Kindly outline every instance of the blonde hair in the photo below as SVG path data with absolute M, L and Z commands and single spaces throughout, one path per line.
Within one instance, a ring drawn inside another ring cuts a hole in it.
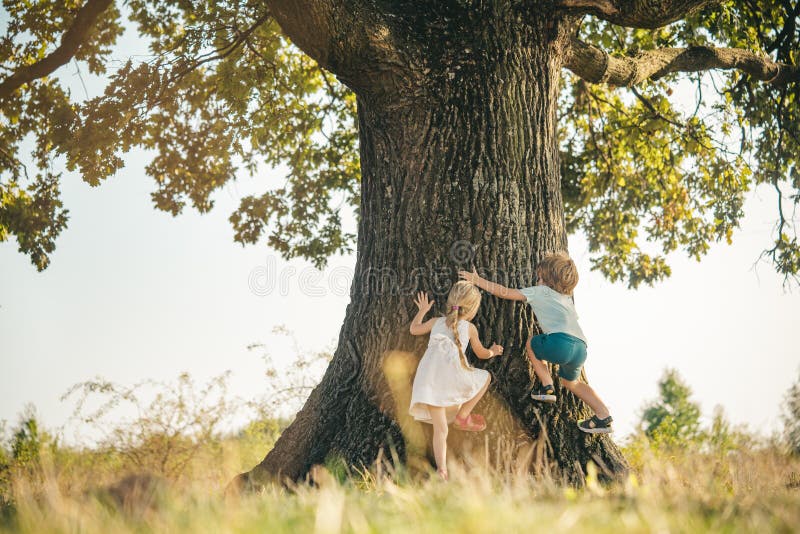
M 458 332 L 457 324 L 460 319 L 474 315 L 480 304 L 481 296 L 479 291 L 472 283 L 465 281 L 458 281 L 451 289 L 448 296 L 446 307 L 446 325 L 452 330 L 455 342 L 458 349 L 461 363 L 464 368 L 471 370 L 472 368 L 468 363 L 462 347 Z
M 567 295 L 572 295 L 573 291 L 577 284 L 579 278 L 577 268 L 573 260 L 564 252 L 558 252 L 545 255 L 537 266 L 537 273 L 543 284 L 548 286 L 558 292 Z

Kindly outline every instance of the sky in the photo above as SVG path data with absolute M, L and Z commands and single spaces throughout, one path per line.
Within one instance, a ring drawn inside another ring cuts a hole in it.
M 39 274 L 11 240 L 0 245 L 0 419 L 13 425 L 27 403 L 33 403 L 46 427 L 54 428 L 66 423 L 73 405 L 58 399 L 73 384 L 98 376 L 126 385 L 145 379 L 172 380 L 185 371 L 201 382 L 230 369 L 232 390 L 244 399 L 259 397 L 266 387 L 261 351 L 247 350 L 250 344 L 260 342 L 276 362 L 285 364 L 294 352 L 288 339 L 271 331 L 280 324 L 293 331 L 302 349 L 321 350 L 335 342 L 347 305 L 355 255 L 335 256 L 321 272 L 302 260 L 285 261 L 263 244 L 244 247 L 235 243 L 228 217 L 242 196 L 283 180 L 281 169 L 264 171 L 254 178 L 242 178 L 215 194 L 216 209 L 204 216 L 189 210 L 176 217 L 154 210 L 149 194 L 155 187 L 143 170 L 151 155 L 136 151 L 127 156 L 124 170 L 94 189 L 73 173 L 64 173 L 62 197 L 70 213 L 69 227 L 60 235 L 48 269 Z M 779 407 L 786 391 L 800 376 L 800 298 L 797 287 L 787 291 L 769 263 L 755 263 L 769 241 L 775 214 L 775 195 L 764 187 L 748 193 L 742 227 L 733 234 L 734 245 L 715 244 L 700 263 L 677 253 L 670 256 L 673 277 L 654 286 L 631 290 L 590 271 L 590 258 L 584 238 L 572 235 L 569 247 L 582 275 L 576 292 L 581 325 L 589 340 L 587 377 L 614 414 L 619 436 L 634 430 L 643 404 L 657 395 L 657 382 L 666 367 L 676 368 L 692 388 L 706 418 L 720 404 L 731 421 L 767 435 L 780 428 Z M 87 77 L 87 90 L 92 97 L 103 89 L 100 81 Z M 60 73 L 82 92 L 70 66 Z
M 122 173 L 95 189 L 69 174 L 64 182 L 64 202 L 71 210 L 70 225 L 59 239 L 50 267 L 39 274 L 12 242 L 0 243 L 0 369 L 0 419 L 13 423 L 26 403 L 33 402 L 47 427 L 62 425 L 72 406 L 58 399 L 72 384 L 97 376 L 128 385 L 146 378 L 169 380 L 186 371 L 202 381 L 231 369 L 232 391 L 246 399 L 261 395 L 266 381 L 261 353 L 246 348 L 259 341 L 280 362 L 293 353 L 286 337 L 271 333 L 274 326 L 285 325 L 306 349 L 325 349 L 336 339 L 349 298 L 347 288 L 355 257 L 334 257 L 322 272 L 302 260 L 285 261 L 265 247 L 234 244 L 227 216 L 236 204 L 237 194 L 231 187 L 217 195 L 217 207 L 204 217 L 190 211 L 175 218 L 152 209 L 149 197 L 151 186 L 142 169 L 144 158 L 131 158 Z M 781 279 L 768 264 L 752 267 L 772 228 L 772 202 L 768 190 L 749 193 L 743 227 L 734 235 L 734 246 L 715 245 L 700 264 L 676 254 L 672 259 L 673 276 L 665 282 L 633 291 L 590 271 L 585 241 L 573 235 L 569 246 L 583 276 L 576 292 L 581 324 L 591 344 L 586 369 L 590 381 L 609 406 L 623 434 L 633 429 L 643 402 L 656 396 L 656 382 L 666 367 L 676 368 L 692 388 L 706 415 L 717 405 L 723 406 L 732 421 L 766 433 L 779 427 L 778 408 L 783 395 L 800 372 L 798 321 L 800 302 L 797 291 L 785 292 Z

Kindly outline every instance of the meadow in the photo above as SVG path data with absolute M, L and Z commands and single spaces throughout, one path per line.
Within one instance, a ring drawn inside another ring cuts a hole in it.
M 261 418 L 236 431 L 214 431 L 225 412 L 233 409 L 217 398 L 211 410 L 202 396 L 187 395 L 195 387 L 184 377 L 184 394 L 163 392 L 157 403 L 144 404 L 140 417 L 108 428 L 106 438 L 89 447 L 64 446 L 57 437 L 38 427 L 33 414 L 23 417 L 0 451 L 1 532 L 514 532 L 523 530 L 560 532 L 796 532 L 800 528 L 800 458 L 776 435 L 766 439 L 729 426 L 721 413 L 708 428 L 702 428 L 695 417 L 688 395 L 676 375 L 666 375 L 663 381 L 677 380 L 688 396 L 681 399 L 663 398 L 655 401 L 643 413 L 642 429 L 621 441 L 632 470 L 621 479 L 605 481 L 598 469 L 590 463 L 580 486 L 563 483 L 551 470 L 532 475 L 526 470 L 513 468 L 518 459 L 506 458 L 501 465 L 487 465 L 481 459 L 457 458 L 451 462 L 451 479 L 447 484 L 433 476 L 433 471 L 381 462 L 362 470 L 345 470 L 333 463 L 314 467 L 312 479 L 290 486 L 273 486 L 256 493 L 237 497 L 225 496 L 226 485 L 234 475 L 255 465 L 272 445 L 287 421 Z M 107 401 L 116 398 L 106 389 Z M 671 416 L 657 420 L 659 413 Z
M 375 470 L 353 474 L 343 481 L 324 471 L 316 476 L 316 485 L 300 484 L 292 488 L 276 487 L 237 499 L 223 498 L 223 489 L 230 476 L 253 460 L 253 443 L 223 443 L 225 464 L 209 470 L 205 458 L 197 458 L 191 478 L 178 483 L 153 476 L 114 480 L 112 457 L 105 466 L 80 455 L 54 462 L 37 481 L 19 477 L 12 482 L 12 504 L 5 512 L 1 532 L 359 532 L 487 532 L 532 531 L 628 532 L 796 532 L 800 521 L 800 462 L 774 450 L 728 452 L 723 455 L 686 451 L 667 455 L 651 451 L 633 450 L 641 462 L 626 479 L 608 484 L 599 483 L 596 471 L 590 468 L 583 488 L 565 486 L 547 477 L 518 476 L 479 467 L 452 469 L 453 477 L 447 484 L 435 478 L 392 472 L 377 476 Z M 102 478 L 87 477 L 87 469 L 95 475 L 103 471 L 109 484 L 102 484 Z M 81 462 L 91 462 L 91 469 Z

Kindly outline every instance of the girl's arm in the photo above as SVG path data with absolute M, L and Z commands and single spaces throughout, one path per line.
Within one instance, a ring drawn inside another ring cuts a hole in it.
M 487 359 L 503 354 L 503 347 L 495 343 L 488 349 L 484 347 L 480 341 L 476 327 L 470 322 L 469 329 L 470 346 L 472 347 L 474 353 L 481 359 Z
M 419 292 L 415 300 L 415 303 L 418 308 L 418 312 L 410 324 L 410 333 L 415 336 L 427 334 L 431 331 L 436 319 L 431 319 L 423 323 L 422 320 L 425 315 L 430 309 L 434 303 L 434 301 L 429 301 L 427 295 L 423 292 Z
M 527 301 L 526 297 L 517 289 L 509 288 L 502 285 L 481 278 L 473 268 L 473 272 L 465 271 L 459 271 L 459 277 L 470 282 L 480 288 L 500 298 L 517 301 Z

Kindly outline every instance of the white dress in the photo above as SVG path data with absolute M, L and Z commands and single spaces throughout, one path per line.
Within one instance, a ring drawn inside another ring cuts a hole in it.
M 462 366 L 452 330 L 446 326 L 445 317 L 440 317 L 433 325 L 428 346 L 418 366 L 414 380 L 409 413 L 418 421 L 432 423 L 428 405 L 445 407 L 449 423 L 453 421 L 460 406 L 474 397 L 488 381 L 490 377 L 488 371 L 471 367 L 467 370 Z M 461 319 L 457 326 L 462 349 L 466 351 L 469 341 L 469 322 Z

